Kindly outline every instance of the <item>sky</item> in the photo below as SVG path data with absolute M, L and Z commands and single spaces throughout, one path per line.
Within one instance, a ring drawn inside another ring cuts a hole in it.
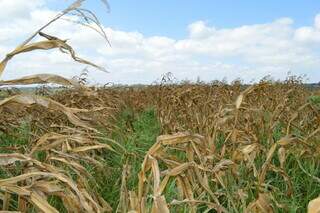
M 227 79 L 229 81 L 239 78 L 246 82 L 255 82 L 266 76 L 270 76 L 275 79 L 285 79 L 289 73 L 305 77 L 306 82 L 320 82 L 320 1 L 314 0 L 280 0 L 257 1 L 249 0 L 210 0 L 192 1 L 170 0 L 153 1 L 141 0 L 137 1 L 127 0 L 109 0 L 110 12 L 108 12 L 100 0 L 88 0 L 83 6 L 95 12 L 100 20 L 111 43 L 111 47 L 107 46 L 105 41 L 100 36 L 90 29 L 62 20 L 47 28 L 44 32 L 66 40 L 73 46 L 79 56 L 105 67 L 110 73 L 105 73 L 89 67 L 89 79 L 91 84 L 105 84 L 109 82 L 127 84 L 134 84 L 138 83 L 149 84 L 160 78 L 164 73 L 171 72 L 178 80 L 194 80 L 199 79 L 207 81 Z M 3 57 L 29 35 L 73 1 L 70 0 L 0 0 L 0 8 L 4 8 L 0 14 L 0 57 Z M 28 54 L 19 55 L 10 61 L 2 77 L 4 79 L 12 79 L 39 73 L 53 73 L 68 77 L 78 76 L 87 66 L 73 62 L 71 58 L 55 49 L 51 51 L 39 51 Z

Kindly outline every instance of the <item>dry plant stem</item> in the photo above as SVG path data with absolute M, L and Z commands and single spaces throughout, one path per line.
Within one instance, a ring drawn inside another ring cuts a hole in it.
M 77 0 L 74 2 L 68 7 L 59 14 L 54 18 L 44 25 L 34 32 L 32 35 L 19 45 L 18 46 L 16 49 L 18 49 L 24 46 L 30 42 L 33 38 L 39 34 L 42 30 L 46 28 L 53 23 L 58 20 L 62 17 L 69 13 L 71 11 L 81 6 L 81 4 L 86 0 Z

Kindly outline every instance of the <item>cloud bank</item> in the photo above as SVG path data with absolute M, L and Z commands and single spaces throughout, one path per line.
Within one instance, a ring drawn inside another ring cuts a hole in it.
M 165 73 L 170 72 L 177 78 L 181 80 L 185 79 L 194 80 L 198 78 L 207 81 L 226 78 L 230 80 L 240 78 L 246 81 L 258 80 L 267 75 L 277 78 L 284 79 L 288 72 L 298 75 L 306 74 L 309 81 L 316 82 L 320 80 L 320 73 L 318 69 L 320 65 L 320 14 L 315 17 L 313 26 L 295 27 L 292 19 L 287 17 L 274 20 L 268 23 L 252 25 L 245 25 L 233 28 L 217 28 L 212 25 L 200 20 L 186 26 L 187 36 L 182 39 L 176 39 L 159 35 L 148 37 L 141 32 L 128 32 L 104 27 L 112 46 L 108 47 L 103 39 L 92 30 L 65 21 L 61 21 L 51 26 L 45 32 L 63 39 L 70 39 L 69 43 L 75 48 L 79 55 L 107 68 L 111 72 L 107 74 L 92 69 L 89 75 L 92 83 L 104 84 L 108 82 L 123 83 L 151 83 Z M 47 8 L 45 0 L 26 1 L 22 0 L 11 0 L 9 1 L 0 1 L 0 8 L 5 8 L 0 15 L 0 57 L 4 57 L 7 52 L 11 50 L 25 38 L 58 12 Z M 47 52 L 40 51 L 29 54 L 21 55 L 13 59 L 9 64 L 3 78 L 10 79 L 38 73 L 53 73 L 71 77 L 79 74 L 85 66 L 74 63 L 69 57 L 56 50 Z

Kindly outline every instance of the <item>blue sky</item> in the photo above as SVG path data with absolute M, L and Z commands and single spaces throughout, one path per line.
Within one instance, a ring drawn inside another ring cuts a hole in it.
M 111 81 L 117 83 L 151 83 L 167 72 L 171 72 L 180 80 L 187 79 L 194 80 L 199 77 L 207 81 L 226 78 L 230 81 L 238 77 L 246 81 L 257 81 L 268 74 L 276 79 L 285 79 L 288 72 L 297 75 L 306 75 L 308 81 L 313 82 L 320 81 L 320 1 L 313 0 L 272 0 L 264 1 L 242 0 L 204 0 L 200 1 L 162 0 L 156 1 L 108 0 L 112 10 L 108 14 L 100 0 L 88 0 L 84 6 L 97 13 L 112 44 L 112 48 L 107 48 L 102 39 L 90 30 L 64 22 L 51 26 L 46 32 L 68 39 L 80 55 L 104 66 L 110 71 L 109 75 L 92 70 L 92 83 L 102 83 Z M 0 8 L 7 8 L 0 15 L 0 55 L 4 54 L 36 29 L 73 1 L 66 1 L 54 0 L 0 0 Z M 84 66 L 70 62 L 56 50 L 45 54 L 41 52 L 30 55 L 17 57 L 15 63 L 10 63 L 4 77 L 9 79 L 24 75 L 45 72 L 59 74 L 71 77 L 80 73 Z M 22 66 L 27 68 L 17 72 L 12 72 Z
M 140 0 L 136 1 L 130 0 L 109 0 L 111 10 L 111 14 L 105 14 L 104 8 L 99 1 L 92 1 L 88 1 L 88 6 L 98 13 L 99 16 L 107 26 L 126 31 L 133 31 L 137 30 L 148 36 L 161 35 L 172 37 L 178 39 L 186 36 L 186 26 L 195 21 L 204 20 L 210 24 L 220 28 L 231 28 L 243 25 L 247 25 L 265 23 L 283 17 L 291 17 L 295 22 L 295 26 L 312 25 L 315 15 L 320 12 L 320 1 L 314 0 L 267 0 L 263 1 L 255 0 L 203 0 L 199 1 L 165 0 Z

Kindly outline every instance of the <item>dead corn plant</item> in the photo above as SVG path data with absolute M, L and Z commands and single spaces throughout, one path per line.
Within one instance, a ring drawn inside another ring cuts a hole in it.
M 282 178 L 283 196 L 292 196 L 294 192 L 291 178 L 286 169 L 286 161 L 291 156 L 299 156 L 299 158 L 317 158 L 318 143 L 320 138 L 319 125 L 319 111 L 310 103 L 306 102 L 307 91 L 296 82 L 287 81 L 283 83 L 262 82 L 253 86 L 241 88 L 237 85 L 232 86 L 184 85 L 158 88 L 159 95 L 156 103 L 159 118 L 165 132 L 171 132 L 175 134 L 159 136 L 156 143 L 147 152 L 141 167 L 138 190 L 134 192 L 128 192 L 127 200 L 128 208 L 133 212 L 178 212 L 183 210 L 208 212 L 213 209 L 217 212 L 274 212 L 278 209 L 288 209 L 281 201 L 276 199 L 275 195 L 281 191 L 278 185 L 271 185 L 269 178 L 270 174 L 276 174 Z M 181 130 L 186 132 L 174 133 Z
M 8 177 L 0 179 L 0 208 L 4 211 L 14 210 L 25 212 L 33 209 L 42 212 L 59 212 L 49 201 L 52 197 L 56 197 L 62 202 L 62 206 L 69 212 L 108 212 L 112 210 L 108 203 L 100 197 L 92 186 L 94 179 L 85 165 L 101 170 L 104 166 L 97 153 L 104 149 L 114 151 L 111 145 L 98 142 L 99 133 L 83 116 L 79 117 L 79 113 L 86 113 L 101 110 L 101 108 L 81 109 L 66 106 L 47 97 L 23 93 L 0 100 L 0 109 L 1 115 L 8 112 L 17 113 L 22 107 L 29 108 L 37 108 L 52 113 L 61 112 L 67 120 L 65 126 L 57 125 L 53 122 L 44 127 L 44 131 L 40 131 L 40 135 L 35 134 L 28 147 L 20 152 L 0 154 L 1 171 Z M 77 16 L 77 23 L 90 27 L 107 39 L 102 27 L 94 13 L 80 7 L 85 0 L 77 0 L 42 27 L 11 52 L 7 54 L 0 64 L 0 76 L 4 71 L 6 66 L 16 55 L 38 50 L 45 50 L 58 49 L 63 53 L 69 54 L 74 61 L 95 67 L 105 72 L 105 69 L 87 60 L 78 57 L 73 49 L 66 41 L 42 32 L 51 24 L 70 15 Z M 94 94 L 92 90 L 72 80 L 55 75 L 43 74 L 38 74 L 17 79 L 4 81 L 0 81 L 0 85 L 23 85 L 52 83 L 66 86 L 70 86 L 87 93 Z M 31 43 L 36 36 L 41 36 L 44 40 Z M 107 2 L 103 0 L 104 4 L 108 6 Z

